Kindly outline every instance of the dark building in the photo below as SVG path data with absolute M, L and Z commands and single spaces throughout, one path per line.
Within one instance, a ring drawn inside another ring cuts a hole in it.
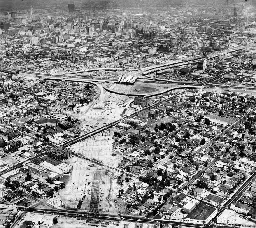
M 10 13 L 12 18 L 15 19 L 17 16 L 17 12 L 13 11 Z
M 74 12 L 75 10 L 75 5 L 73 4 L 68 4 L 68 8 L 69 12 Z
M 0 22 L 0 29 L 7 30 L 10 28 L 10 23 L 6 22 Z

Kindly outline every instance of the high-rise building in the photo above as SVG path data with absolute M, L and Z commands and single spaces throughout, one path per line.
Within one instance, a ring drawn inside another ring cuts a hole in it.
M 12 11 L 11 13 L 10 11 L 11 18 L 15 19 L 17 15 L 17 12 L 16 11 Z
M 0 29 L 4 30 L 8 30 L 10 27 L 10 23 L 8 22 L 0 22 Z
M 70 3 L 69 5 L 68 3 L 68 8 L 69 12 L 74 12 L 75 11 L 75 7 L 74 3 Z
M 237 9 L 234 5 L 234 17 L 237 18 L 238 14 L 237 13 Z
M 30 12 L 30 18 L 32 21 L 33 17 L 33 7 L 31 5 Z

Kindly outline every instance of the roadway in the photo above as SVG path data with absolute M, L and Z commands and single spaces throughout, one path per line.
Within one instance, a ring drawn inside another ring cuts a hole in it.
M 151 108 L 158 106 L 159 103 L 164 102 L 162 101 L 158 102 L 156 102 L 156 103 L 143 109 L 128 116 L 125 116 L 122 118 L 109 124 L 103 126 L 75 139 L 67 142 L 64 142 L 62 146 L 66 147 L 74 144 L 99 133 L 114 126 L 120 122 L 123 118 L 132 117 L 138 115 L 139 113 Z M 0 175 L 2 175 L 21 166 L 26 162 L 28 162 L 41 156 L 43 156 L 43 154 L 34 157 L 26 160 L 15 165 L 7 169 L 0 172 Z M 183 87 L 179 87 L 170 89 L 170 90 L 155 94 L 149 96 L 156 96 L 165 93 L 167 93 L 173 90 L 180 89 L 195 89 L 195 87 L 190 87 L 187 86 Z M 254 178 L 256 174 L 255 174 L 251 177 L 240 187 L 236 193 L 237 194 L 239 195 L 241 190 L 241 192 L 247 187 L 249 182 L 251 181 L 248 182 L 249 179 L 253 179 Z M 154 70 L 153 71 L 158 69 L 159 68 L 164 67 L 177 66 L 182 65 L 179 61 L 175 63 L 170 65 L 171 64 L 165 64 L 152 69 Z M 226 203 L 223 207 L 218 213 L 222 213 L 228 205 L 230 205 L 236 198 L 234 195 L 230 200 L 226 202 Z M 196 61 L 203 60 L 199 58 L 198 58 L 197 59 L 189 60 L 183 64 L 188 64 L 192 63 Z M 194 178 L 192 178 L 190 182 L 191 184 L 194 180 Z M 140 217 L 140 220 L 143 221 L 143 217 Z M 202 176 L 203 170 L 202 173 L 198 173 Z M 239 50 L 235 50 L 236 53 Z M 163 222 L 165 220 L 159 220 Z M 188 225 L 190 225 L 188 223 L 184 223 Z M 222 212 L 220 211 L 224 208 Z M 31 210 L 35 210 L 33 209 L 28 209 Z M 167 99 L 164 100 L 168 100 L 168 97 Z M 106 215 L 109 216 L 111 215 Z
M 142 216 L 135 216 L 122 214 L 114 215 L 116 214 L 102 213 L 97 213 L 97 216 L 95 213 L 88 210 L 83 210 L 61 209 L 46 209 L 28 208 L 20 206 L 18 206 L 17 209 L 23 212 L 29 212 L 37 214 L 52 214 L 60 216 L 79 218 L 85 220 L 89 220 L 93 225 L 93 219 L 98 220 L 96 221 L 102 220 L 115 221 L 119 222 L 124 221 L 129 223 L 142 224 L 164 224 L 172 225 L 174 227 L 194 227 L 198 228 L 203 227 L 209 227 L 209 223 L 208 225 L 203 222 L 204 221 L 199 222 L 195 222 L 195 220 L 185 219 L 159 219 L 149 218 Z M 234 227 L 234 225 L 230 225 L 226 224 L 216 223 L 215 225 L 218 227 Z M 245 226 L 248 227 L 256 227 L 254 226 Z
M 85 139 L 97 134 L 110 128 L 116 125 L 120 122 L 125 118 L 127 118 L 135 116 L 139 114 L 139 113 L 151 108 L 156 107 L 163 101 L 159 101 L 161 102 L 156 102 L 156 103 L 143 109 L 132 114 L 128 116 L 125 116 L 122 118 L 109 124 L 95 130 L 89 133 L 79 137 L 63 144 L 64 147 L 73 145 L 74 144 L 81 141 L 85 140 Z M 185 184 L 180 187 L 180 190 L 190 185 L 204 173 L 204 170 L 200 170 Z M 238 121 L 224 129 L 221 134 L 212 139 L 210 143 L 207 144 L 207 148 L 209 148 L 215 140 L 225 133 L 225 132 L 243 119 L 244 118 L 242 118 L 238 120 Z M 96 161 L 88 158 L 82 154 L 74 153 L 73 155 L 87 160 L 94 163 L 98 165 L 104 166 L 103 164 Z M 213 167 L 217 160 L 218 159 L 214 158 L 205 169 L 209 169 Z M 173 88 L 176 89 L 195 89 L 195 87 L 186 87 Z M 114 168 L 110 167 L 106 167 L 106 166 L 104 167 L 110 170 Z M 157 208 L 158 210 L 165 205 L 165 203 L 160 206 L 160 208 Z M 115 169 L 115 171 L 121 172 L 121 170 L 119 170 Z M 169 98 L 164 99 L 169 101 Z M 128 175 L 133 175 L 129 173 L 128 173 Z M 205 147 L 201 149 L 206 149 Z
M 63 146 L 69 146 L 74 144 L 80 141 L 90 137 L 103 131 L 114 126 L 119 123 L 122 119 L 121 119 L 111 123 L 86 134 L 71 141 L 67 142 L 64 143 Z M 32 161 L 32 160 L 37 158 L 43 155 L 40 155 L 33 158 L 27 159 L 27 160 L 15 165 L 16 166 L 11 167 L 6 170 L 2 171 L 2 174 L 0 173 L 1 175 L 10 171 L 23 165 L 25 162 Z M 141 110 L 136 112 L 131 115 L 127 116 L 124 116 L 124 118 L 138 115 L 141 112 L 150 108 L 152 108 L 158 106 L 162 101 L 158 102 L 157 102 L 154 104 Z M 189 183 L 193 183 L 198 176 L 202 175 L 203 171 L 200 171 L 189 181 L 188 185 Z M 89 160 L 85 156 L 78 154 L 73 154 L 73 155 Z M 94 162 L 95 164 L 95 161 L 89 158 L 90 162 Z M 110 169 L 114 169 L 111 167 L 106 167 L 106 168 Z M 212 165 L 215 163 L 214 161 L 210 164 Z M 176 89 L 182 89 L 179 87 L 177 88 L 173 88 Z M 170 99 L 168 98 L 164 99 L 166 100 Z M 226 203 L 228 204 L 229 202 L 233 203 L 230 201 Z M 117 171 L 121 171 L 119 170 L 114 170 Z M 225 209 L 226 207 L 226 206 L 224 207 Z M 100 165 L 102 164 L 97 164 Z M 141 217 L 140 220 L 142 219 Z
M 84 140 L 99 133 L 108 129 L 112 127 L 117 125 L 119 123 L 124 119 L 134 117 L 146 110 L 149 110 L 147 109 L 158 107 L 158 105 L 162 103 L 163 101 L 167 101 L 171 98 L 167 98 L 165 99 L 160 101 L 146 107 L 138 111 L 137 111 L 130 115 L 125 115 L 121 118 L 120 119 L 103 126 L 92 131 L 76 138 L 72 140 L 64 142 L 62 145 L 62 146 L 67 147 L 72 145 L 76 143 Z M 188 86 L 180 86 L 182 87 L 177 87 L 169 89 L 160 93 L 148 95 L 146 98 L 154 96 L 158 96 L 158 95 L 170 92 L 175 90 L 186 89 L 198 89 L 198 87 Z
M 18 205 L 17 209 L 23 211 L 35 213 L 53 214 L 55 215 L 73 217 L 77 218 L 90 219 L 108 220 L 115 221 L 125 221 L 129 222 L 146 223 L 158 223 L 176 225 L 186 225 L 186 227 L 204 227 L 204 223 L 200 222 L 196 223 L 192 220 L 188 219 L 172 219 L 168 220 L 162 219 L 155 219 L 149 218 L 142 216 L 135 216 L 122 214 L 114 215 L 116 214 L 102 213 L 97 213 L 97 216 L 95 213 L 88 210 L 83 210 L 61 209 L 44 209 L 30 208 L 19 206 Z
M 146 75 L 160 71 L 168 69 L 175 67 L 178 67 L 191 64 L 195 64 L 208 58 L 199 57 L 197 58 L 196 58 L 185 60 L 177 60 L 172 62 L 154 66 L 150 67 L 143 68 L 141 69 L 142 73 L 142 75 Z M 211 55 L 208 56 L 209 59 L 219 57 L 217 56 L 231 54 L 245 49 L 245 47 L 241 47 L 235 49 L 227 50 L 221 53 L 215 53 Z
M 98 101 L 101 102 L 103 98 L 102 95 L 104 91 L 103 87 L 100 84 L 92 82 L 89 82 L 85 80 L 79 79 L 62 79 L 66 81 L 83 82 L 89 83 L 95 85 L 96 85 L 99 90 L 99 92 L 95 100 L 89 105 L 88 110 L 94 106 Z M 33 157 L 27 159 L 12 166 L 7 168 L 7 169 L 0 171 L 0 176 L 1 176 L 11 171 L 21 167 L 26 163 L 28 162 L 32 162 L 32 161 L 37 159 L 45 155 L 44 152 Z M 88 137 L 85 137 L 85 139 L 89 137 L 93 136 L 93 135 L 98 133 L 97 128 L 96 131 L 93 131 L 87 134 Z M 60 78 L 48 78 L 48 77 L 43 80 L 60 80 Z M 6 72 L 11 73 L 8 71 L 3 71 Z M 99 132 L 101 132 L 100 130 Z
M 194 181 L 195 181 L 204 174 L 205 170 L 210 169 L 213 167 L 218 159 L 216 156 L 203 170 L 199 170 L 196 174 L 191 177 L 189 181 L 180 186 L 177 191 L 180 191 L 184 189 L 194 183 Z M 237 124 L 241 122 L 245 117 L 246 116 L 243 116 L 234 123 L 224 128 L 222 132 L 218 135 L 216 136 L 208 142 L 206 146 L 204 146 L 199 150 L 204 150 L 209 149 L 218 138 L 219 138 L 226 132 Z M 159 210 L 165 205 L 167 201 L 173 197 L 171 195 L 166 201 L 154 210 L 154 211 Z
M 128 116 L 125 116 L 122 118 L 109 124 L 95 130 L 89 133 L 70 141 L 63 144 L 64 147 L 73 145 L 74 144 L 81 141 L 85 140 L 85 139 L 97 134 L 110 128 L 118 124 L 124 118 L 132 117 L 138 115 L 139 113 L 151 108 L 156 107 L 163 101 L 159 101 L 161 102 L 156 102 L 156 103 L 143 109 L 132 114 Z M 191 178 L 189 182 L 182 186 L 181 187 L 180 189 L 183 189 L 193 183 L 199 177 L 204 173 L 204 170 L 200 170 Z M 74 153 L 73 155 L 81 158 L 86 159 L 98 165 L 105 166 L 105 168 L 113 170 L 113 167 L 107 167 L 101 163 L 94 160 L 90 159 L 85 156 L 81 154 Z M 212 143 L 229 129 L 242 120 L 242 118 L 233 124 L 234 125 L 229 126 L 225 129 L 224 129 L 222 133 L 214 138 L 207 146 L 208 149 L 212 144 Z M 215 163 L 217 159 L 216 158 L 204 169 L 208 169 L 212 167 Z M 172 90 L 177 89 L 195 89 L 195 87 L 189 87 L 185 86 L 187 87 L 180 87 L 172 89 Z M 165 205 L 163 203 L 160 208 Z M 164 99 L 169 101 L 169 98 Z M 114 170 L 119 172 L 120 172 L 120 170 Z M 202 149 L 206 149 L 205 147 Z
M 143 94 L 135 93 L 127 93 L 119 91 L 113 90 L 104 86 L 104 88 L 107 92 L 119 95 L 121 95 L 133 97 L 148 97 L 157 96 L 168 92 L 173 90 L 174 89 L 178 89 L 178 87 L 172 88 L 167 89 L 163 91 L 160 91 L 152 93 L 141 93 Z M 175 83 L 185 84 L 180 86 L 180 87 L 184 89 L 197 89 L 200 87 L 196 85 L 185 85 L 189 83 L 183 83 L 176 81 L 178 82 L 172 82 Z
M 94 81 L 86 79 L 74 78 L 67 78 L 45 77 L 44 80 L 47 80 L 52 81 L 50 80 L 57 81 L 55 80 L 60 81 L 76 82 L 85 83 L 91 84 L 97 87 L 98 88 L 98 92 L 97 95 L 92 102 L 88 105 L 87 110 L 83 112 L 83 116 L 84 115 L 90 110 L 98 103 L 99 104 L 103 103 L 104 97 L 104 90 L 103 86 L 99 83 L 97 82 L 99 81 Z
M 0 172 L 0 176 L 1 176 L 15 169 L 22 167 L 25 163 L 29 162 L 33 162 L 32 161 L 37 159 L 45 155 L 45 153 L 40 153 L 42 154 L 39 154 L 33 157 L 27 159 L 12 166 L 7 168 L 8 169 L 3 170 Z
M 217 214 L 210 220 L 208 224 L 211 225 L 215 223 L 216 223 L 217 218 L 224 212 L 224 210 L 228 208 L 232 203 L 236 201 L 241 197 L 242 193 L 246 191 L 246 190 L 250 185 L 252 181 L 253 181 L 256 176 L 256 171 L 254 171 L 254 173 L 246 180 L 244 182 L 230 197 L 227 201 L 222 204 L 220 208 L 217 209 Z

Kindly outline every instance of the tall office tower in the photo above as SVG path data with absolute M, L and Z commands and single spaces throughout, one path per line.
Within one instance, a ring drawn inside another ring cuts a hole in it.
M 234 16 L 236 19 L 238 15 L 237 10 L 237 9 L 234 5 Z
M 74 12 L 75 10 L 75 4 L 74 3 L 70 3 L 69 5 L 68 3 L 68 8 L 69 12 Z
M 33 19 L 33 7 L 31 5 L 30 12 L 30 19 Z
M 16 19 L 17 15 L 17 12 L 15 11 L 13 11 L 10 13 L 11 17 L 11 18 Z

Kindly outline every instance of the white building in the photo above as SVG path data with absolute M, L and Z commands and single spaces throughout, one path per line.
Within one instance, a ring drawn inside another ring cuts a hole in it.
M 195 208 L 198 203 L 198 200 L 192 199 L 186 203 L 183 207 L 182 210 L 186 213 L 188 214 L 189 213 Z

